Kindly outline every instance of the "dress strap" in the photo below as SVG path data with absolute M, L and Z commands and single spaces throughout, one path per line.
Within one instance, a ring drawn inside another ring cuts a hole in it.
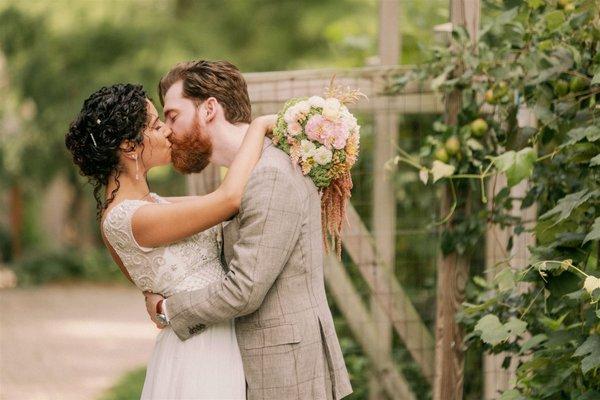
M 135 212 L 142 206 L 150 204 L 149 202 L 140 200 L 125 200 L 112 208 L 108 213 L 103 224 L 103 229 L 107 239 L 117 252 L 126 252 L 133 247 L 145 252 L 153 251 L 153 248 L 141 246 L 136 241 L 132 231 L 132 219 Z

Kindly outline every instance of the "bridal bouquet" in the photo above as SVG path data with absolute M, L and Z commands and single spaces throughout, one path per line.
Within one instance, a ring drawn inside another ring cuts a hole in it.
M 359 149 L 359 134 L 360 128 L 355 117 L 350 113 L 346 105 L 354 103 L 364 95 L 357 90 L 343 89 L 333 85 L 333 79 L 324 97 L 314 96 L 307 98 L 296 98 L 289 100 L 279 114 L 273 133 L 273 141 L 276 146 L 291 156 L 292 162 L 300 168 L 303 174 L 311 178 L 321 193 L 322 222 L 325 248 L 329 249 L 327 234 L 332 237 L 333 244 L 339 257 L 341 253 L 341 228 L 345 215 L 347 202 L 351 195 L 352 183 L 350 170 L 357 160 Z

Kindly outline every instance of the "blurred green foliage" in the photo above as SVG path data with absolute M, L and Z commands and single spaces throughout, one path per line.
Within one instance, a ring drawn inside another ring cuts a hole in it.
M 160 76 L 178 61 L 201 58 L 230 60 L 244 72 L 323 67 L 360 67 L 377 53 L 377 2 L 373 0 L 233 1 L 147 0 L 74 2 L 63 0 L 49 2 L 5 0 L 0 5 L 0 52 L 7 60 L 1 80 L 7 80 L 5 99 L 0 106 L 0 120 L 17 119 L 18 129 L 3 129 L 0 138 L 0 189 L 4 190 L 17 180 L 25 189 L 26 197 L 39 196 L 43 186 L 58 173 L 66 174 L 76 189 L 91 199 L 90 191 L 77 174 L 62 140 L 69 124 L 79 110 L 84 99 L 101 86 L 124 81 L 142 83 L 153 99 L 157 101 L 156 86 Z M 405 35 L 402 58 L 405 63 L 423 59 L 418 47 L 432 39 L 432 26 L 445 20 L 447 6 L 445 1 L 435 0 L 422 4 L 418 2 L 403 3 L 401 30 Z M 183 180 L 170 169 L 159 179 L 155 179 L 153 189 L 167 194 L 184 192 Z M 32 240 L 24 246 L 35 246 L 37 242 Z
M 63 143 L 64 134 L 85 98 L 102 86 L 125 81 L 143 84 L 154 101 L 158 100 L 156 86 L 160 77 L 176 62 L 192 59 L 228 59 L 245 72 L 331 67 L 361 67 L 377 60 L 378 9 L 376 0 L 177 0 L 35 1 L 4 0 L 0 4 L 0 56 L 7 60 L 3 75 L 0 67 L 0 85 L 4 98 L 0 105 L 0 121 L 17 120 L 19 129 L 10 130 L 0 123 L 0 192 L 17 183 L 22 187 L 24 207 L 23 245 L 25 255 L 13 265 L 22 285 L 78 279 L 109 281 L 125 281 L 102 246 L 93 212 L 91 191 L 74 167 Z M 398 228 L 404 232 L 397 237 L 398 278 L 405 285 L 427 324 L 432 326 L 435 283 L 435 232 L 424 229 L 434 218 L 435 198 L 427 194 L 415 173 L 394 175 L 398 198 Z M 79 246 L 76 240 L 84 236 L 77 231 L 72 235 L 76 241 L 56 250 L 41 228 L 39 214 L 46 186 L 58 174 L 65 175 L 76 192 L 70 223 L 74 228 L 95 232 L 93 239 L 98 249 Z M 420 46 L 433 42 L 433 26 L 448 20 L 448 0 L 429 0 L 424 2 L 401 2 L 402 62 L 413 64 L 425 60 Z M 355 169 L 354 204 L 368 225 L 372 211 L 373 141 L 372 115 L 362 115 L 363 138 L 361 159 Z M 351 399 L 367 398 L 370 366 L 338 310 L 331 304 L 355 392 Z M 400 142 L 416 149 L 428 131 L 427 122 L 432 116 L 413 115 L 402 117 L 399 128 Z M 170 168 L 153 170 L 149 177 L 152 191 L 168 195 L 184 194 L 185 180 Z M 140 369 L 125 377 L 105 399 L 138 398 L 145 371 Z M 420 398 L 427 398 L 429 389 L 421 383 L 418 371 L 395 336 L 394 356 L 414 384 Z M 351 264 L 348 269 L 363 297 L 368 299 L 368 289 Z M 1 254 L 8 259 L 9 237 L 0 229 Z M 88 213 L 76 213 L 87 207 Z
M 50 250 L 33 252 L 24 256 L 15 262 L 12 267 L 21 286 L 39 285 L 44 283 L 78 281 L 84 280 L 88 281 L 112 283 L 128 281 L 115 265 L 107 251 L 100 248 L 93 248 L 85 250 L 70 248 L 71 249 Z
M 140 398 L 141 393 L 147 368 L 143 367 L 130 372 L 121 377 L 115 385 L 108 390 L 98 400 L 136 400 Z

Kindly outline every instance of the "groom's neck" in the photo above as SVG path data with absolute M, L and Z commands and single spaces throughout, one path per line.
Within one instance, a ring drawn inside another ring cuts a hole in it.
M 247 124 L 226 124 L 215 132 L 215 139 L 213 142 L 213 163 L 229 167 L 240 148 L 249 125 Z

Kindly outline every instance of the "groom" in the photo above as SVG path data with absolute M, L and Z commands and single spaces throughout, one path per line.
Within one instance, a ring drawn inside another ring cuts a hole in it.
M 321 229 L 320 196 L 311 180 L 294 169 L 288 155 L 266 142 L 261 158 L 257 164 L 246 187 L 239 213 L 223 227 L 223 254 L 229 270 L 225 278 L 199 290 L 177 294 L 164 300 L 158 295 L 146 293 L 148 310 L 155 323 L 159 314 L 162 321 L 169 324 L 182 341 L 200 333 L 208 326 L 235 318 L 237 336 L 243 361 L 249 399 L 340 399 L 352 392 L 348 375 L 325 294 L 323 267 L 324 260 Z M 167 124 L 171 127 L 172 158 L 175 168 L 184 173 L 201 172 L 211 161 L 217 165 L 229 166 L 239 148 L 251 117 L 251 108 L 245 80 L 235 65 L 222 61 L 195 61 L 178 64 L 160 80 L 159 93 Z

